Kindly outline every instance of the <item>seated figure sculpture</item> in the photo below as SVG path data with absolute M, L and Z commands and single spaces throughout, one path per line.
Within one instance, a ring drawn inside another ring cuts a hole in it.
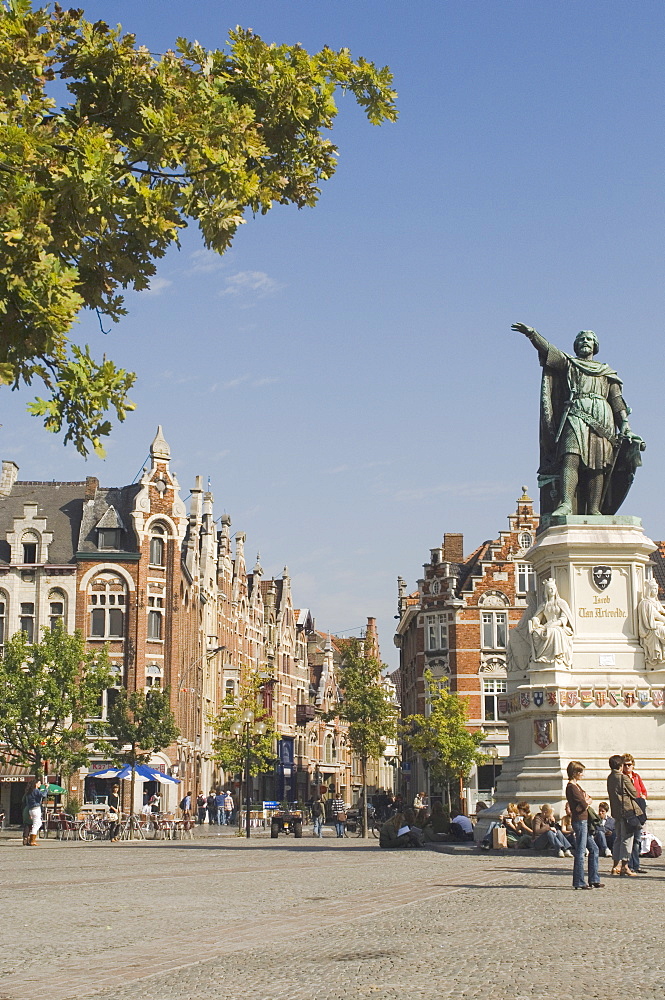
M 572 614 L 567 602 L 560 597 L 554 579 L 547 579 L 544 584 L 545 601 L 540 605 L 535 614 L 529 621 L 529 628 L 533 649 L 533 660 L 537 662 L 548 662 L 562 668 L 571 669 L 573 664 L 573 640 L 574 628 Z
M 653 579 L 647 579 L 644 586 L 644 595 L 638 606 L 639 638 L 644 651 L 647 666 L 654 668 L 661 668 L 665 662 L 665 609 L 658 599 L 658 583 Z

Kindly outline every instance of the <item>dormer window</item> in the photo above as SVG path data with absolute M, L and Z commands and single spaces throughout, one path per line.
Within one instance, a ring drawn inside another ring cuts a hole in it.
M 22 546 L 23 564 L 36 564 L 38 560 L 37 558 L 38 546 L 38 537 L 32 533 L 26 533 L 22 539 Z
M 116 550 L 119 548 L 120 536 L 120 529 L 116 528 L 100 528 L 98 531 L 98 548 L 101 550 Z
M 109 506 L 101 518 L 96 525 L 98 550 L 119 550 L 120 546 L 120 538 L 123 527 L 122 521 L 117 511 L 113 506 Z

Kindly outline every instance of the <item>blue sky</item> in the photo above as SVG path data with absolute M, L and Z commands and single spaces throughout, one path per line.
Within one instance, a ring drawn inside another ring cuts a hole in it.
M 138 408 L 112 436 L 106 461 L 83 460 L 23 412 L 29 395 L 2 393 L 2 458 L 15 458 L 25 479 L 77 479 L 93 473 L 107 486 L 131 481 L 139 471 L 158 423 L 162 423 L 185 496 L 197 473 L 211 479 L 217 515 L 229 511 L 235 530 L 246 531 L 248 559 L 259 549 L 265 571 L 278 575 L 288 562 L 296 605 L 310 607 L 321 629 L 356 630 L 370 614 L 378 618 L 384 660 L 397 664 L 392 638 L 398 573 L 413 587 L 430 552 L 446 531 L 464 531 L 467 552 L 504 527 L 523 483 L 535 494 L 539 369 L 534 349 L 509 326 L 521 319 L 567 350 L 579 328 L 592 328 L 600 335 L 601 354 L 623 377 L 633 428 L 648 440 L 644 463 L 623 512 L 642 516 L 651 538 L 665 537 L 660 499 L 664 444 L 661 437 L 663 274 L 663 58 L 665 7 L 661 2 L 409 1 L 343 0 L 82 2 L 88 17 L 121 24 L 154 51 L 164 51 L 181 34 L 210 47 L 223 47 L 228 29 L 239 24 L 278 44 L 300 42 L 310 50 L 343 46 L 394 71 L 400 114 L 398 124 L 372 128 L 350 98 L 343 98 L 332 138 L 340 148 L 339 167 L 313 211 L 281 207 L 241 228 L 231 251 L 221 259 L 205 251 L 194 228 L 162 262 L 150 293 L 128 296 L 129 316 L 104 338 L 92 318 L 83 315 L 75 336 L 140 374 L 132 396 Z

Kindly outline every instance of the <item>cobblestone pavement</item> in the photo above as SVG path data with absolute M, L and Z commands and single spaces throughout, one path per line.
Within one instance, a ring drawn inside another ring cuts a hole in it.
M 251 1000 L 342 1000 L 351 997 L 471 998 L 492 996 L 496 1000 L 531 1000 L 551 993 L 559 1000 L 632 997 L 663 1000 L 665 985 L 659 929 L 665 874 L 665 863 L 647 860 L 648 874 L 636 879 L 610 877 L 610 859 L 603 859 L 603 891 L 572 892 L 570 860 L 515 853 L 499 856 L 466 848 L 382 853 L 376 843 L 354 840 L 253 837 L 249 842 L 230 836 L 211 835 L 184 842 L 78 843 L 47 842 L 26 850 L 15 839 L 0 840 L 0 1000 L 71 1000 L 209 1000 L 210 996 Z

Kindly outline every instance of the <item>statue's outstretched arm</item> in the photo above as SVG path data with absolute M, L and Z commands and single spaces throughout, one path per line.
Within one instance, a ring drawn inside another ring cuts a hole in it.
M 539 352 L 547 354 L 551 348 L 552 345 L 533 328 L 522 323 L 516 323 L 511 326 L 512 331 L 521 333 L 529 339 Z

